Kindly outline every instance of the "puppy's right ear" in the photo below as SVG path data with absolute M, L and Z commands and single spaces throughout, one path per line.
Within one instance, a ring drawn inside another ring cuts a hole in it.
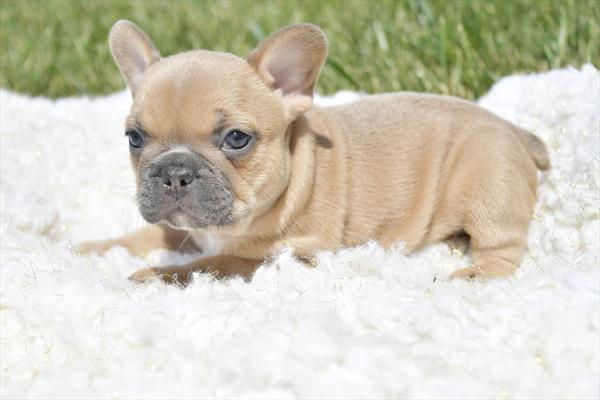
M 143 80 L 146 71 L 148 67 L 160 59 L 160 55 L 158 51 L 144 32 L 131 22 L 126 20 L 120 20 L 115 23 L 110 32 L 109 37 L 109 43 L 112 55 L 133 95 L 134 95 Z

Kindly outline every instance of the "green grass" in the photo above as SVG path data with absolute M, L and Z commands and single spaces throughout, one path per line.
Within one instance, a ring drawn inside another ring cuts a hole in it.
M 587 62 L 600 65 L 600 2 L 580 0 L 562 1 L 410 1 L 400 2 L 378 1 L 285 1 L 263 2 L 241 1 L 0 1 L 0 86 L 29 94 L 56 97 L 70 95 L 107 93 L 123 88 L 124 84 L 111 58 L 107 44 L 107 33 L 116 19 L 131 19 L 146 31 L 164 56 L 193 48 L 205 48 L 245 55 L 261 40 L 280 27 L 292 23 L 306 21 L 321 25 L 329 37 L 331 54 L 319 80 L 319 91 L 324 94 L 346 89 L 374 92 L 405 90 L 427 91 L 473 98 L 484 94 L 498 77 L 518 72 L 532 72 L 570 65 L 579 66 Z

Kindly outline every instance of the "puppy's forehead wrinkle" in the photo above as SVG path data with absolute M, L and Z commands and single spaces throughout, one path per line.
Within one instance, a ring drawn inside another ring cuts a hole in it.
M 228 113 L 225 110 L 221 109 L 216 109 L 214 115 L 214 132 L 217 133 L 223 130 L 226 126 L 228 117 Z

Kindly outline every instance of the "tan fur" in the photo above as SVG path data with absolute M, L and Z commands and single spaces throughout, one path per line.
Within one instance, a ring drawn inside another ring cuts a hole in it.
M 452 237 L 469 235 L 474 266 L 454 272 L 453 277 L 492 277 L 509 275 L 518 267 L 525 247 L 527 231 L 535 201 L 538 169 L 550 168 L 545 146 L 537 137 L 470 103 L 456 98 L 414 93 L 398 93 L 367 96 L 350 104 L 324 108 L 312 107 L 312 93 L 319 70 L 326 57 L 326 40 L 320 28 L 306 24 L 285 28 L 262 43 L 246 61 L 229 54 L 195 50 L 156 62 L 151 42 L 133 24 L 121 21 L 114 26 L 110 46 L 127 81 L 140 82 L 132 88 L 134 102 L 127 126 L 141 122 L 156 143 L 184 143 L 224 170 L 235 191 L 238 223 L 208 230 L 222 242 L 221 254 L 186 266 L 147 269 L 133 276 L 136 281 L 157 275 L 170 282 L 184 282 L 190 271 L 210 271 L 222 276 L 238 273 L 248 277 L 259 264 L 282 248 L 290 245 L 301 259 L 310 261 L 318 250 L 333 250 L 375 239 L 388 247 L 404 241 L 409 252 Z M 207 139 L 217 122 L 254 130 L 262 135 L 258 144 L 243 159 L 230 161 Z M 108 244 L 124 246 L 136 254 L 144 254 L 153 247 L 165 247 L 166 241 L 154 240 L 156 227 Z M 131 73 L 129 54 L 146 61 L 146 66 Z M 107 241 L 97 246 L 86 244 L 84 251 L 106 251 Z M 157 156 L 149 148 L 138 162 L 146 162 Z M 181 233 L 170 230 L 162 237 L 175 237 Z M 176 270 L 178 279 L 169 278 Z M 139 243 L 146 243 L 142 252 Z

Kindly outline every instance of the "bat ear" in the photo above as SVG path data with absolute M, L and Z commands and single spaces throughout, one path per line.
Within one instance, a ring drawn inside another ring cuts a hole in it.
M 260 77 L 272 90 L 280 92 L 287 120 L 291 121 L 310 109 L 312 105 L 313 93 L 319 72 L 327 56 L 327 40 L 323 31 L 315 25 L 309 24 L 299 24 L 286 27 L 273 34 L 259 45 L 247 58 L 248 63 L 253 66 Z
M 112 55 L 133 95 L 134 95 L 142 82 L 146 71 L 148 67 L 156 62 L 160 59 L 160 54 L 146 34 L 130 21 L 124 20 L 120 20 L 115 23 L 110 32 L 109 37 L 109 43 Z

